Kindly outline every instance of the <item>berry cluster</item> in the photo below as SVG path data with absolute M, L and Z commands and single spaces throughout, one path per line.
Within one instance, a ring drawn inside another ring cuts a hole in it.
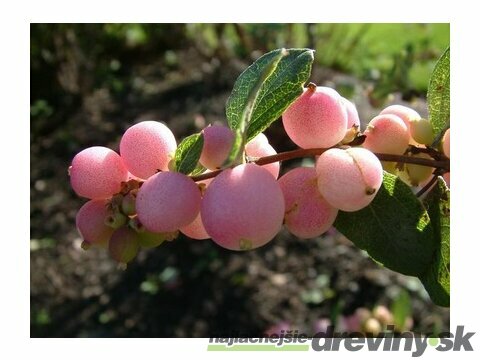
M 388 107 L 371 120 L 364 133 L 360 134 L 360 120 L 354 104 L 341 96 L 333 89 L 310 84 L 282 115 L 285 131 L 293 142 L 303 149 L 319 149 L 315 167 L 297 167 L 278 178 L 281 163 L 277 160 L 258 165 L 259 159 L 278 154 L 262 132 L 244 146 L 244 163 L 224 168 L 236 137 L 228 126 L 214 125 L 203 129 L 203 148 L 198 162 L 207 169 L 203 180 L 195 182 L 195 178 L 175 171 L 174 160 L 177 144 L 173 133 L 162 122 L 144 121 L 129 128 L 123 135 L 120 142 L 120 154 L 108 148 L 96 146 L 85 149 L 74 157 L 70 170 L 71 186 L 78 195 L 90 199 L 78 212 L 76 222 L 79 231 L 84 240 L 84 249 L 94 244 L 107 246 L 113 259 L 125 264 L 135 257 L 140 247 L 156 247 L 166 240 L 173 240 L 180 232 L 193 239 L 211 239 L 220 246 L 232 250 L 245 250 L 257 248 L 271 241 L 284 225 L 291 233 L 300 238 L 314 238 L 326 232 L 333 224 L 339 211 L 357 211 L 369 205 L 377 193 L 382 183 L 383 169 L 395 173 L 413 186 L 419 185 L 432 175 L 433 167 L 382 161 L 373 153 L 406 155 L 414 145 L 415 149 L 428 149 L 434 139 L 431 125 L 410 108 L 398 105 Z M 449 131 L 446 131 L 443 143 L 443 152 L 449 157 Z M 409 155 L 429 158 L 428 152 L 418 152 Z

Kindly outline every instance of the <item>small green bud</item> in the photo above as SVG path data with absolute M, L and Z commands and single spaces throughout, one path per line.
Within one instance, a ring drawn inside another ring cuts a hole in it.
M 128 216 L 133 216 L 136 212 L 135 204 L 136 198 L 131 192 L 123 197 L 121 205 L 121 209 L 122 213 Z
M 105 222 L 106 225 L 114 229 L 117 229 L 126 224 L 128 219 L 125 215 L 119 212 L 114 211 L 106 217 Z

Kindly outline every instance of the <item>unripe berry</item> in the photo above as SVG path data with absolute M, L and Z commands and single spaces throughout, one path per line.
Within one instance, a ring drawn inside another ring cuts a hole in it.
M 264 143 L 263 137 L 267 139 L 264 134 L 262 138 L 262 135 L 258 140 L 259 135 L 246 144 L 245 148 L 245 152 L 248 157 L 257 158 L 273 155 L 277 154 L 276 150 L 268 142 Z M 269 171 L 276 180 L 279 174 L 280 168 L 280 162 L 275 162 L 261 166 Z
M 410 133 L 413 140 L 420 144 L 427 145 L 431 145 L 434 140 L 434 135 L 433 128 L 430 122 L 426 119 L 417 119 L 410 122 Z
M 404 172 L 399 172 L 399 177 L 408 183 L 412 186 L 419 186 L 423 182 L 430 178 L 433 174 L 434 168 L 426 166 L 408 163 L 404 165 Z M 412 157 L 428 159 L 433 160 L 428 154 L 422 153 L 412 155 Z M 405 178 L 405 174 L 408 176 Z
M 406 150 L 409 143 L 409 134 L 407 126 L 404 123 L 398 116 L 387 114 L 379 115 L 373 118 L 368 125 L 364 133 L 366 136 L 363 147 L 373 152 L 393 154 L 402 155 Z
M 201 207 L 201 215 L 206 231 L 218 245 L 231 250 L 246 250 L 256 248 L 266 244 L 281 230 L 285 207 L 282 192 L 277 182 L 266 169 L 254 164 L 243 164 L 231 169 L 225 170 L 214 179 L 205 192 Z
M 200 163 L 207 168 L 211 170 L 215 170 L 221 168 L 228 156 L 232 147 L 234 139 L 234 135 L 232 131 L 229 127 L 222 125 L 207 126 L 203 131 L 204 143 L 200 159 Z
M 283 193 L 285 201 L 285 215 L 284 222 L 288 230 L 294 235 L 300 238 L 311 238 L 319 236 L 328 230 L 333 224 L 337 215 L 338 210 L 330 205 L 319 192 L 317 182 L 316 172 L 314 168 L 302 167 L 298 167 L 286 173 L 278 181 Z
M 443 137 L 442 144 L 442 149 L 444 154 L 449 158 L 450 158 L 450 129 L 451 128 L 447 129 Z
M 397 163 L 395 162 L 381 161 L 381 163 L 383 170 L 390 173 L 395 175 L 397 172 Z
M 347 111 L 344 103 L 340 95 L 333 89 L 325 87 L 316 87 L 312 86 L 305 89 L 302 95 L 292 103 L 282 115 L 284 128 L 290 138 L 294 143 L 303 148 L 330 147 L 335 145 L 343 139 L 347 129 Z
M 342 97 L 342 100 L 345 105 L 347 113 L 347 129 L 351 129 L 354 126 L 358 126 L 356 127 L 360 128 L 360 121 L 358 112 L 356 107 L 354 103 L 345 98 Z
M 157 247 L 165 241 L 170 241 L 174 239 L 178 236 L 178 232 L 168 233 L 154 233 L 147 230 L 145 228 L 139 221 L 138 216 L 133 216 L 129 221 L 128 226 L 138 234 L 139 245 L 144 248 L 152 248 Z
M 383 177 L 383 172 L 381 164 L 377 157 L 373 153 L 366 149 L 360 148 L 354 148 L 342 149 L 334 148 L 326 151 L 317 158 L 316 166 L 317 178 L 320 193 L 332 206 L 344 211 L 356 211 L 365 207 L 373 200 L 381 185 Z
M 186 225 L 192 222 L 199 213 L 201 196 L 200 191 L 195 183 L 187 176 L 180 173 L 172 172 L 164 172 L 153 175 L 142 186 L 137 194 L 136 203 L 137 214 L 140 221 L 147 230 L 158 233 L 169 232 L 173 232 Z
M 136 257 L 139 249 L 139 242 L 137 233 L 131 229 L 127 227 L 121 227 L 115 231 L 111 237 L 109 244 L 109 252 L 111 257 L 119 263 L 126 264 Z
M 146 231 L 140 232 L 138 233 L 139 245 L 144 248 L 152 248 L 157 247 L 163 243 L 166 239 L 166 237 L 165 233 L 155 233 L 151 232 L 144 230 Z
M 127 129 L 123 135 L 120 144 L 120 154 L 127 168 L 133 175 L 143 179 L 147 179 L 159 171 L 164 171 L 168 170 L 168 163 L 172 155 L 176 149 L 176 141 L 174 135 L 166 125 L 156 121 L 143 121 Z
M 91 244 L 107 243 L 114 231 L 115 230 L 105 224 L 105 219 L 109 213 L 107 209 L 107 200 L 90 200 L 81 207 L 76 216 L 76 226 L 84 241 Z
M 74 191 L 80 196 L 92 199 L 105 199 L 120 191 L 121 183 L 128 180 L 128 172 L 120 156 L 112 150 L 105 147 L 95 146 L 86 149 L 80 152 L 73 158 L 71 166 L 69 170 L 71 185 Z

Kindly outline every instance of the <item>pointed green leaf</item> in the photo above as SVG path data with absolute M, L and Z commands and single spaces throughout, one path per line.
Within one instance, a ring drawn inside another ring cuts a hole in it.
M 431 124 L 434 130 L 434 134 L 437 138 L 444 130 L 450 126 L 450 48 L 448 48 L 440 58 L 435 66 L 435 67 L 431 76 L 427 96 L 428 106 Z
M 395 176 L 384 172 L 383 184 L 372 202 L 365 208 L 356 212 L 346 212 L 340 211 L 335 222 L 334 226 L 358 247 L 367 251 L 374 260 L 395 271 L 408 275 L 417 276 L 425 272 L 432 260 L 435 249 L 433 231 L 428 214 L 423 206 L 413 193 L 408 185 Z
M 277 49 L 262 56 L 241 74 L 235 84 L 232 93 L 227 102 L 226 114 L 229 125 L 232 129 L 245 128 L 247 132 L 246 142 L 252 139 L 259 133 L 263 131 L 274 121 L 279 118 L 284 111 L 303 91 L 303 86 L 309 78 L 313 61 L 313 50 L 307 49 Z M 245 109 L 249 107 L 249 101 L 251 106 L 250 116 L 245 119 Z M 252 93 L 255 95 L 252 103 Z
M 436 245 L 436 250 L 434 259 L 427 272 L 420 278 L 431 298 L 437 305 L 448 307 L 450 304 L 450 192 L 443 180 L 439 178 L 437 183 L 430 191 L 425 199 L 424 203 L 430 217 L 434 230 Z
M 193 172 L 197 168 L 201 153 L 203 148 L 204 138 L 202 133 L 198 133 L 189 136 L 184 139 L 178 146 L 176 150 L 174 159 L 175 167 L 176 171 L 187 175 Z

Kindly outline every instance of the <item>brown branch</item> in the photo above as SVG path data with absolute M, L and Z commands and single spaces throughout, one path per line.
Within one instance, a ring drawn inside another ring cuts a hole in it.
M 410 156 L 408 155 L 399 155 L 380 153 L 374 153 L 381 161 L 388 161 L 414 164 L 424 166 L 444 169 L 447 173 L 450 168 L 450 164 L 449 159 L 446 158 L 441 160 L 428 159 Z M 330 148 L 313 148 L 309 149 L 297 149 L 259 158 L 250 162 L 260 165 L 266 165 L 272 163 L 284 161 L 299 158 L 317 156 L 328 150 Z M 199 181 L 213 178 L 222 172 L 224 170 L 222 169 L 191 177 L 195 181 Z
M 430 189 L 436 182 L 438 178 L 438 176 L 436 175 L 434 175 L 427 184 L 418 191 L 416 195 L 418 197 L 420 197 Z

